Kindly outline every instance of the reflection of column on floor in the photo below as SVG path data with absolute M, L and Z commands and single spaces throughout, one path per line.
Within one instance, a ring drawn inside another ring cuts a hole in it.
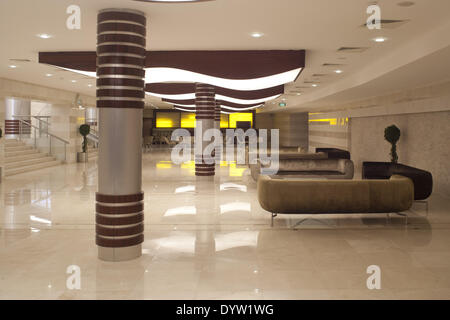
M 203 136 L 206 131 L 214 128 L 215 104 L 215 88 L 209 85 L 200 83 L 196 83 L 196 118 L 195 141 L 196 145 L 195 150 L 195 169 L 197 177 L 213 177 L 215 174 L 215 163 L 207 163 L 208 158 L 205 158 L 204 149 L 213 141 L 204 141 Z
M 2 228 L 5 233 L 4 236 L 10 235 L 14 235 L 14 230 L 8 231 L 8 228 L 18 223 L 23 223 L 23 221 L 19 221 L 20 217 L 20 211 L 32 204 L 32 195 L 30 189 L 22 188 L 5 193 L 1 205 L 3 211 L 2 215 L 2 219 L 0 222 L 4 227 L 0 228 L 0 233 Z M 26 218 L 25 223 L 29 223 L 30 227 L 23 230 L 22 234 L 30 234 L 33 230 L 37 232 L 39 231 L 41 226 L 44 227 L 48 227 L 49 224 L 43 222 L 47 221 L 43 219 L 36 220 L 34 215 L 30 215 L 29 219 L 27 214 Z M 3 195 L 3 191 L 4 193 L 3 186 L 5 184 L 0 184 L 0 190 Z
M 122 299 L 126 296 L 132 299 L 140 299 L 145 295 L 144 284 L 145 266 L 141 263 L 112 264 L 99 261 L 95 270 L 95 285 L 90 282 L 82 280 L 82 291 L 87 293 L 87 299 L 105 300 L 106 299 Z M 89 292 L 93 292 L 95 296 L 91 297 L 89 296 Z
M 221 110 L 221 106 L 220 101 L 216 100 L 215 108 L 214 123 L 214 128 L 220 131 Z M 222 154 L 223 150 L 222 146 L 223 142 L 223 137 L 221 137 L 220 141 L 217 141 L 217 146 L 215 150 L 215 154 L 216 166 L 218 163 L 219 165 L 222 158 Z
M 220 184 L 212 179 L 196 179 L 195 208 L 196 206 L 196 221 L 197 227 L 195 245 L 195 254 L 199 257 L 211 257 L 215 255 L 215 232 L 219 222 L 219 213 L 217 203 L 218 192 Z
M 99 110 L 99 147 L 98 170 L 98 192 L 96 196 L 96 242 L 98 246 L 100 259 L 110 261 L 130 260 L 141 256 L 141 245 L 144 239 L 143 231 L 144 227 L 142 181 L 142 124 L 145 93 L 144 88 L 145 71 L 144 66 L 146 51 L 146 18 L 143 12 L 121 9 L 106 9 L 98 13 L 97 80 L 97 106 Z

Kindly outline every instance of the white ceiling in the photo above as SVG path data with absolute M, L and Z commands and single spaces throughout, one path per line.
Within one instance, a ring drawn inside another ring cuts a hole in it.
M 295 84 L 289 85 L 287 91 L 303 91 L 301 96 L 285 95 L 290 111 L 319 108 L 326 104 L 333 104 L 336 97 L 341 103 L 353 99 L 361 99 L 370 94 L 397 90 L 401 87 L 425 85 L 430 81 L 438 81 L 448 77 L 449 53 L 444 49 L 450 45 L 449 24 L 450 0 L 415 0 L 415 6 L 406 8 L 396 5 L 402 0 L 379 0 L 383 19 L 409 19 L 408 23 L 395 29 L 371 30 L 361 27 L 367 19 L 366 6 L 375 1 L 355 0 L 219 0 L 208 2 L 184 4 L 167 4 L 145 3 L 128 0 L 1 0 L 0 5 L 0 31 L 2 43 L 0 54 L 0 77 L 18 80 L 95 96 L 95 81 L 72 73 L 36 63 L 38 51 L 64 51 L 85 50 L 94 51 L 96 47 L 96 14 L 101 9 L 115 7 L 139 9 L 147 13 L 148 21 L 147 50 L 208 50 L 285 49 L 307 49 L 306 68 Z M 67 17 L 66 8 L 72 4 L 80 5 L 82 12 L 82 30 L 68 30 L 65 25 Z M 335 51 L 341 46 L 359 46 L 370 48 L 362 54 L 340 54 Z M 322 67 L 322 63 L 342 63 L 343 75 L 334 74 L 335 68 Z M 380 45 L 370 40 L 381 35 L 390 39 Z M 30 63 L 10 62 L 10 58 L 31 59 Z M 48 33 L 54 37 L 42 40 L 35 35 L 40 33 Z M 319 86 L 315 89 L 304 81 L 320 80 Z M 253 32 L 263 32 L 265 37 L 255 39 L 249 35 Z M 277 106 L 267 106 L 266 111 L 278 111 Z M 328 74 L 324 77 L 314 78 L 312 74 Z M 152 98 L 151 102 L 160 106 L 165 105 Z M 427 61 L 426 68 L 416 63 Z M 15 70 L 8 67 L 12 64 L 18 65 Z M 45 77 L 46 73 L 53 73 L 53 77 Z

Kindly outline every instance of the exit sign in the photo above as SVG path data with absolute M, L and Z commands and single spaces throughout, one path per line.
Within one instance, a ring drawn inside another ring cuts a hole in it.
M 286 107 L 286 103 L 284 102 L 282 102 L 278 104 L 280 105 L 278 106 L 282 107 Z

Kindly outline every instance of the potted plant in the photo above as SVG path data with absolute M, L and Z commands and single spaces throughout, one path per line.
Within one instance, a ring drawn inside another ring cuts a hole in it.
M 77 153 L 77 161 L 80 162 L 86 162 L 88 161 L 87 146 L 87 135 L 89 135 L 90 131 L 90 126 L 86 124 L 84 124 L 79 127 L 79 133 L 83 136 L 82 151 Z
M 393 163 L 397 163 L 398 161 L 397 146 L 397 142 L 399 141 L 401 134 L 400 129 L 396 126 L 395 125 L 391 125 L 391 126 L 385 128 L 384 136 L 386 141 L 388 141 L 391 145 L 391 154 L 390 152 L 391 158 L 391 162 Z

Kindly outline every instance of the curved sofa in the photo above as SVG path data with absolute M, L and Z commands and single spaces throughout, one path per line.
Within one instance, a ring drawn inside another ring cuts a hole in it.
M 272 213 L 272 218 L 277 214 L 321 214 L 344 213 L 386 213 L 401 212 L 410 209 L 414 200 L 414 186 L 410 178 L 394 174 L 389 180 L 313 180 L 273 179 L 267 176 L 260 175 L 258 182 L 258 201 L 263 209 Z
M 405 176 L 411 179 L 414 185 L 414 200 L 425 200 L 431 195 L 433 188 L 433 180 L 432 175 L 430 172 L 401 164 L 388 162 L 363 162 L 362 171 L 362 179 L 389 179 L 393 175 L 400 175 Z
M 325 155 L 321 153 L 309 154 L 304 155 L 298 154 L 279 154 L 279 169 L 277 174 L 270 176 L 273 178 L 316 178 L 318 177 L 326 179 L 352 179 L 354 175 L 354 165 L 352 161 L 347 159 L 330 159 L 324 158 Z M 253 165 L 250 165 L 251 175 L 256 182 L 261 173 L 261 169 L 269 166 L 264 165 L 258 160 L 257 164 Z

